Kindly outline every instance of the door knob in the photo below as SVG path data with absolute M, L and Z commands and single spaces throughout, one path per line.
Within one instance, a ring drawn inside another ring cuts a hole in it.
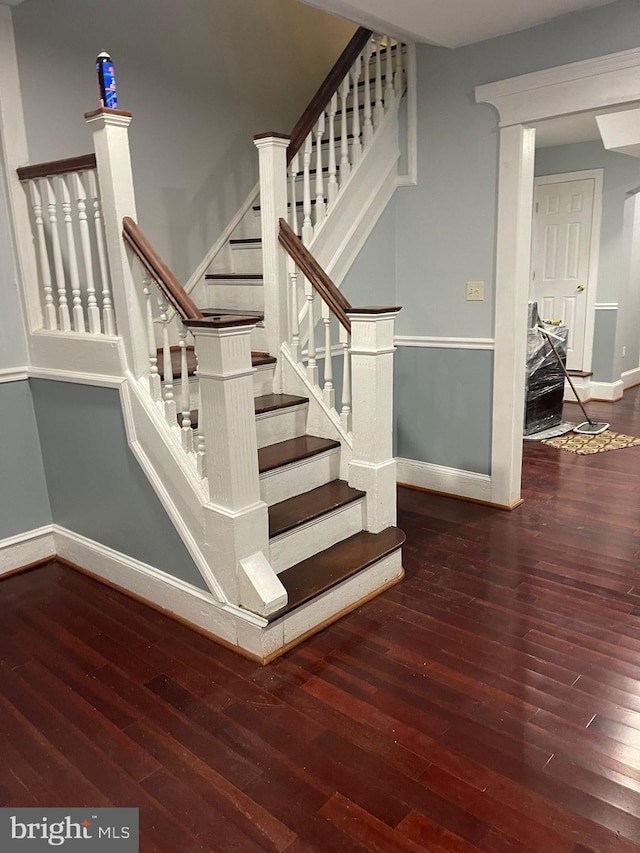
M 576 289 L 578 292 L 582 292 L 585 290 L 585 286 L 581 284 L 577 286 Z

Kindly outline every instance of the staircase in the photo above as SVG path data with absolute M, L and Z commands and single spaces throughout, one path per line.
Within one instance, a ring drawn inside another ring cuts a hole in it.
M 209 591 L 191 591 L 194 603 L 169 608 L 213 636 L 264 662 L 401 579 L 403 534 L 395 526 L 395 465 L 391 444 L 394 307 L 353 308 L 326 272 L 334 269 L 339 279 L 348 267 L 395 187 L 398 152 L 397 111 L 405 84 L 402 45 L 360 29 L 288 139 L 267 133 L 255 138 L 260 160 L 260 189 L 206 262 L 204 277 L 183 290 L 138 228 L 128 154 L 127 114 L 102 109 L 86 118 L 94 126 L 95 156 L 21 170 L 31 197 L 39 254 L 43 327 L 36 330 L 53 338 L 63 331 L 67 351 L 75 331 L 86 352 L 88 337 L 106 362 L 107 345 L 112 373 L 122 372 L 121 396 L 130 447 L 147 474 L 201 572 Z M 100 265 L 102 282 L 86 284 L 91 333 L 82 324 L 82 286 L 72 289 L 72 314 L 60 286 L 54 287 L 46 249 L 52 243 L 57 264 L 55 216 L 45 234 L 39 181 L 52 191 L 52 174 L 62 176 L 64 221 L 69 218 L 68 181 L 78 196 L 83 253 L 95 244 L 100 257 L 83 264 L 87 272 Z M 87 203 L 93 202 L 95 234 L 85 237 Z M 116 339 L 119 368 L 112 365 Z

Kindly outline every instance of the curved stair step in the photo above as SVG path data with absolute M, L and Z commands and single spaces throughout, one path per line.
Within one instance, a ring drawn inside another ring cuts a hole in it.
M 281 572 L 278 577 L 287 591 L 289 601 L 285 607 L 268 617 L 270 623 L 280 618 L 396 551 L 401 547 L 405 540 L 405 534 L 396 527 L 390 527 L 376 534 L 363 531 Z

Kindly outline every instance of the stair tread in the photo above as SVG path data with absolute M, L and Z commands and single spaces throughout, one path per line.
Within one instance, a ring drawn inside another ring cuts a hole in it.
M 205 280 L 230 281 L 263 281 L 263 274 L 259 273 L 259 274 L 248 273 L 244 274 L 240 273 L 209 273 L 205 275 Z
M 284 394 L 268 394 L 255 397 L 255 408 L 256 414 L 262 414 L 268 412 L 291 407 L 308 403 L 308 398 L 299 396 Z
M 264 313 L 263 311 L 230 309 L 228 308 L 219 308 L 200 308 L 203 315 L 207 317 L 224 316 L 232 316 L 236 315 L 246 317 L 250 317 L 259 322 L 264 321 Z
M 404 533 L 396 527 L 390 527 L 376 534 L 363 531 L 309 558 L 282 572 L 278 576 L 288 594 L 288 602 L 285 607 L 268 617 L 270 622 L 283 616 L 383 558 L 401 547 L 405 539 Z
M 269 509 L 269 536 L 272 538 L 309 522 L 335 510 L 361 499 L 365 496 L 365 492 L 352 488 L 345 481 L 335 480 L 304 493 L 272 505 Z
M 340 447 L 340 442 L 308 435 L 298 437 L 269 445 L 258 450 L 259 473 L 264 473 L 297 461 L 314 456 L 332 449 Z
M 234 238 L 229 240 L 230 245 L 248 244 L 253 245 L 257 245 L 262 243 L 262 237 L 257 237 L 255 238 Z
M 171 363 L 174 379 L 179 378 L 181 374 L 181 348 L 177 346 L 175 347 L 170 347 Z M 267 353 L 261 352 L 252 352 L 252 365 L 254 367 L 266 364 L 276 363 L 276 358 Z M 188 375 L 191 376 L 195 374 L 197 367 L 197 362 L 193 345 L 187 347 L 187 361 Z M 157 348 L 157 356 L 158 372 L 162 380 L 164 380 L 163 348 Z

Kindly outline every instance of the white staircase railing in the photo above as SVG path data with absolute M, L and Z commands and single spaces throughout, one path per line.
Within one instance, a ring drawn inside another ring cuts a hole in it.
M 96 173 L 95 154 L 26 167 L 18 170 L 18 175 L 24 186 L 28 197 L 32 220 L 32 230 L 37 256 L 38 286 L 41 300 L 43 328 L 49 331 L 97 335 L 116 335 L 116 326 L 106 250 L 101 201 Z

